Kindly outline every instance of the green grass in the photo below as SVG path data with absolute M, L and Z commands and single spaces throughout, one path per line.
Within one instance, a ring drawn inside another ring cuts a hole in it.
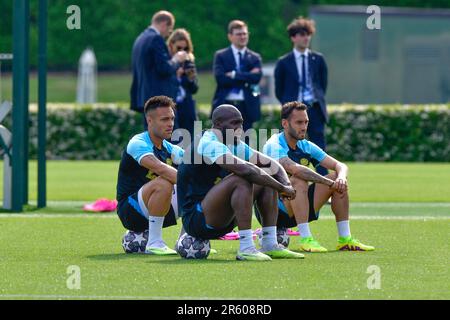
M 276 260 L 266 263 L 234 261 L 239 241 L 211 241 L 212 245 L 219 253 L 201 261 L 189 261 L 176 257 L 162 257 L 123 254 L 121 240 L 125 231 L 115 214 L 83 214 L 82 204 L 100 197 L 114 198 L 118 162 L 82 161 L 48 161 L 48 189 L 49 207 L 37 210 L 32 206 L 27 207 L 27 212 L 13 215 L 0 212 L 0 240 L 3 245 L 0 257 L 0 299 L 115 299 L 119 298 L 142 299 L 329 299 L 450 299 L 449 249 L 448 232 L 450 225 L 450 164 L 402 164 L 350 163 L 351 211 L 351 227 L 353 235 L 365 243 L 376 246 L 375 252 L 356 253 L 332 251 L 326 254 L 307 254 L 304 260 Z M 312 232 L 321 243 L 331 251 L 336 246 L 336 227 L 329 206 L 324 206 L 319 221 L 311 224 Z M 67 289 L 67 268 L 72 265 L 79 266 L 81 271 L 81 290 Z M 369 290 L 367 286 L 368 266 L 377 265 L 381 271 L 381 288 Z M 179 231 L 179 225 L 164 229 L 164 238 L 170 246 L 174 244 Z M 30 198 L 35 199 L 36 164 L 33 160 L 30 164 Z M 298 237 L 291 237 L 291 249 L 298 249 Z M 259 227 L 255 219 L 253 228 Z
M 4 243 L 0 267 L 0 299 L 15 298 L 35 299 L 40 298 L 111 298 L 128 297 L 158 299 L 187 299 L 191 298 L 250 299 L 449 299 L 448 241 L 449 220 L 410 221 L 406 220 L 352 220 L 353 233 L 369 244 L 376 246 L 376 251 L 363 253 L 331 252 L 324 254 L 308 254 L 304 260 L 276 260 L 269 262 L 238 262 L 234 260 L 238 241 L 212 241 L 212 246 L 218 250 L 218 254 L 201 261 L 189 261 L 176 257 L 161 257 L 123 254 L 120 243 L 124 230 L 115 216 L 103 215 L 99 217 L 18 217 L 0 218 L 0 241 Z M 312 231 L 325 247 L 333 250 L 336 240 L 336 227 L 332 219 L 322 219 L 312 225 Z M 66 287 L 67 269 L 71 265 L 79 266 L 81 271 L 81 290 L 71 290 Z M 367 267 L 377 265 L 381 271 L 381 289 L 367 289 Z M 179 228 L 175 226 L 164 230 L 164 237 L 169 244 L 174 244 Z M 291 250 L 296 248 L 297 237 L 291 237 Z
M 350 195 L 353 201 L 362 202 L 450 202 L 450 164 L 437 163 L 349 163 L 350 171 L 349 177 L 350 191 Z
M 349 181 L 351 202 L 450 202 L 450 164 L 439 163 L 349 163 L 350 172 Z M 48 199 L 58 201 L 91 200 L 103 197 L 114 198 L 119 161 L 47 161 Z M 29 170 L 30 177 L 29 182 L 30 186 L 29 199 L 36 200 L 37 167 L 35 161 L 30 161 Z M 2 195 L 2 188 L 3 179 L 0 179 L 0 195 Z M 0 165 L 0 176 L 2 176 L 3 165 Z
M 129 92 L 131 84 L 131 73 L 100 73 L 98 76 L 98 102 L 111 103 L 124 102 L 128 103 L 130 99 Z M 77 73 L 49 73 L 47 80 L 47 101 L 51 102 L 70 103 L 74 103 L 76 99 L 77 81 Z M 194 97 L 198 103 L 207 104 L 211 103 L 216 84 L 211 72 L 203 72 L 199 74 L 199 90 Z M 12 79 L 10 74 L 3 74 L 1 81 L 1 96 L 3 100 L 11 100 L 12 94 Z M 37 77 L 34 73 L 30 75 L 30 103 L 37 103 Z

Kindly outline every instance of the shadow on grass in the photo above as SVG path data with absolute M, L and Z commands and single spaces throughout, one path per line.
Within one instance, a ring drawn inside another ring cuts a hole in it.
M 104 254 L 87 256 L 88 259 L 100 261 L 107 261 L 130 260 L 134 260 L 138 259 L 140 260 L 144 259 L 148 260 L 148 263 L 169 264 L 174 264 L 174 265 L 190 263 L 202 264 L 225 263 L 235 263 L 235 260 L 225 259 L 218 259 L 217 255 L 214 255 L 214 258 L 208 257 L 208 259 L 184 259 L 178 256 L 157 256 L 145 254 L 134 254 L 116 253 L 111 254 Z
M 85 214 L 88 212 L 83 211 L 82 207 L 64 206 L 48 206 L 41 208 L 40 208 L 35 205 L 25 205 L 22 212 L 18 212 L 1 208 L 0 209 L 0 214 L 10 214 L 33 213 L 39 213 L 37 214 L 43 213 L 47 214 L 52 213 L 57 213 L 62 214 L 66 213 L 71 214 Z M 110 213 L 94 213 L 97 215 L 105 215 Z
M 335 249 L 333 250 L 329 250 L 326 252 L 321 253 L 315 252 L 306 252 L 299 249 L 288 249 L 294 252 L 300 253 L 305 255 L 305 257 L 312 256 L 316 256 L 316 255 L 320 256 L 325 255 L 338 253 L 341 252 L 343 252 Z
M 102 261 L 124 260 L 131 259 L 139 259 L 148 258 L 148 255 L 142 254 L 136 254 L 116 253 L 112 253 L 110 254 L 103 254 L 87 256 L 88 259 Z
M 37 206 L 31 205 L 25 205 L 24 204 L 22 213 L 30 212 L 34 212 L 42 209 L 44 208 L 38 208 Z M 6 209 L 0 208 L 0 214 L 8 214 L 21 213 L 19 212 Z
M 374 251 L 356 251 L 342 250 L 332 249 L 322 253 L 315 252 L 306 252 L 299 249 L 288 249 L 294 252 L 300 253 L 305 255 L 305 257 L 312 256 L 320 256 L 336 254 L 342 254 L 340 255 L 351 253 L 367 254 Z

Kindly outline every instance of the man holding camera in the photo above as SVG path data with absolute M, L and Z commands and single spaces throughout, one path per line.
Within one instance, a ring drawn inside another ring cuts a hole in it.
M 217 84 L 216 92 L 213 99 L 212 106 L 213 110 L 222 104 L 230 104 L 238 108 L 242 115 L 244 121 L 243 126 L 244 131 L 252 127 L 253 122 L 260 120 L 260 94 L 258 85 L 262 75 L 262 60 L 259 54 L 248 49 L 247 46 L 249 39 L 248 27 L 245 22 L 238 20 L 234 20 L 229 23 L 228 30 L 228 36 L 231 46 L 216 52 L 214 57 L 213 70 Z

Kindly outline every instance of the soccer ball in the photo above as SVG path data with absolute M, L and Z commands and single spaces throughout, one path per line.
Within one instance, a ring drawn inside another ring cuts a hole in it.
M 148 230 L 144 230 L 146 231 L 140 233 L 129 230 L 128 230 L 123 237 L 122 242 L 122 246 L 126 254 L 127 253 L 145 253 L 145 250 L 148 239 L 149 234 Z
M 282 245 L 286 248 L 289 246 L 290 239 L 288 233 L 287 234 L 287 229 L 283 228 L 277 228 L 277 242 Z
M 205 240 L 198 238 L 193 237 L 185 233 L 178 240 L 176 245 L 178 254 L 182 257 L 188 259 L 206 259 L 210 252 L 210 240 Z
M 286 228 L 277 228 L 277 242 L 282 245 L 286 248 L 289 246 L 290 240 L 288 233 Z M 257 235 L 258 235 L 258 241 L 260 246 L 262 246 L 262 230 L 259 231 Z

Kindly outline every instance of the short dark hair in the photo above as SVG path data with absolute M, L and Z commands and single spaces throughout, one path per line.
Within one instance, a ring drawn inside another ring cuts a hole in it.
M 162 96 L 155 96 L 146 101 L 145 105 L 144 106 L 144 110 L 145 116 L 150 110 L 154 110 L 160 107 L 170 107 L 175 110 L 175 102 L 169 97 L 161 95 Z
M 295 19 L 288 25 L 287 30 L 289 37 L 293 37 L 300 33 L 302 34 L 305 33 L 309 35 L 311 35 L 315 33 L 315 23 L 312 19 L 302 18 L 304 17 L 299 17 Z
M 228 28 L 228 32 L 229 34 L 233 34 L 233 32 L 236 28 L 237 29 L 247 28 L 247 24 L 243 21 L 239 20 L 233 20 L 229 23 Z
M 296 101 L 292 101 L 292 102 L 285 103 L 282 107 L 281 112 L 281 119 L 288 119 L 293 111 L 296 110 L 300 110 L 305 111 L 307 110 L 307 106 L 304 104 L 300 102 Z

